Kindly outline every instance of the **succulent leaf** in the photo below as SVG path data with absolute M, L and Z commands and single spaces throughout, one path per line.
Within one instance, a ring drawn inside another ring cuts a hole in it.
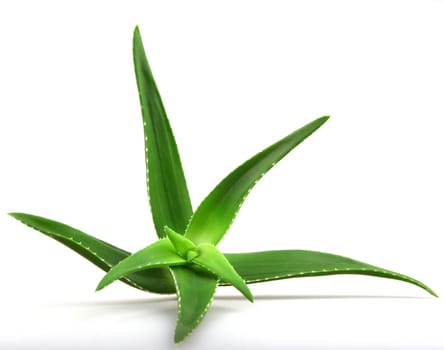
M 197 249 L 194 243 L 182 235 L 178 234 L 167 226 L 165 226 L 165 232 L 168 238 L 171 242 L 175 249 L 177 253 L 185 259 L 188 260 L 192 259 L 197 253 L 196 251 Z
M 186 260 L 179 256 L 171 243 L 168 239 L 161 239 L 124 259 L 112 268 L 107 273 L 100 282 L 97 287 L 97 291 L 102 289 L 111 283 L 127 275 L 140 271 L 160 267 L 166 267 L 185 264 Z
M 9 215 L 26 225 L 54 239 L 68 247 L 82 256 L 106 272 L 111 268 L 130 255 L 130 253 L 103 241 L 74 228 L 56 221 L 34 215 L 22 213 L 10 213 Z M 142 271 L 124 277 L 120 280 L 131 286 L 142 290 L 156 293 L 169 294 L 175 292 L 174 282 L 167 267 L 162 269 L 154 269 Z
M 398 280 L 413 284 L 423 289 L 432 295 L 437 296 L 434 291 L 419 281 L 408 276 L 345 257 L 332 254 L 313 251 L 301 250 L 279 250 L 275 251 L 267 251 L 247 253 L 227 254 L 224 255 L 247 283 L 256 283 L 288 278 L 342 274 L 356 274 L 380 277 Z
M 247 299 L 253 302 L 253 297 L 248 287 L 243 279 L 222 253 L 212 244 L 203 244 L 198 246 L 198 255 L 191 261 L 195 264 L 207 270 L 212 273 L 220 279 L 228 282 L 238 289 Z
M 164 226 L 167 225 L 177 232 L 184 232 L 187 224 L 192 214 L 192 207 L 180 158 L 174 136 L 152 73 L 146 57 L 144 48 L 138 27 L 135 27 L 133 38 L 133 58 L 143 120 L 145 140 L 145 151 L 147 170 L 147 185 L 152 215 L 158 238 L 164 237 Z
M 181 341 L 193 331 L 202 319 L 208 310 L 214 296 L 218 280 L 214 275 L 196 271 L 184 266 L 176 266 L 171 267 L 176 285 L 178 304 L 178 315 L 175 332 L 175 342 L 177 343 Z
M 199 206 L 193 215 L 185 232 L 185 236 L 197 244 L 204 243 L 209 243 L 216 245 L 221 240 L 233 221 L 245 199 L 248 194 L 261 177 L 294 148 L 314 132 L 327 121 L 328 117 L 326 116 L 315 120 L 285 137 L 254 156 L 237 168 L 219 183 L 215 188 L 204 200 Z

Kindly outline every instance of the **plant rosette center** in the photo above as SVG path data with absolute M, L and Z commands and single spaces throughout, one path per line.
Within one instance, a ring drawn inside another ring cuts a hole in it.
M 236 287 L 248 300 L 253 301 L 253 297 L 246 283 L 227 259 L 216 247 L 216 246 L 210 243 L 200 243 L 197 245 L 185 235 L 181 235 L 168 227 L 169 226 L 165 226 L 165 231 L 168 240 L 172 243 L 178 254 L 188 262 L 209 272 L 215 275 L 218 279 L 222 279 Z
M 246 283 L 225 256 L 212 243 L 200 243 L 197 245 L 185 235 L 180 234 L 165 225 L 164 230 L 167 238 L 162 238 L 128 258 L 123 260 L 118 264 L 110 269 L 98 285 L 97 290 L 101 289 L 113 282 L 127 275 L 138 271 L 162 266 L 163 267 L 184 266 L 198 273 L 203 270 L 213 275 L 217 280 L 221 280 L 232 285 L 240 291 L 248 300 L 253 301 L 253 296 Z

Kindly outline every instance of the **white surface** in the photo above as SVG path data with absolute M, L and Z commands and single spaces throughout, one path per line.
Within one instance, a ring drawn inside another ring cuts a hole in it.
M 125 300 L 77 302 L 6 309 L 8 316 L 7 333 L 2 335 L 0 343 L 4 349 L 149 349 L 244 349 L 248 348 L 265 349 L 442 349 L 442 317 L 431 322 L 427 317 L 444 311 L 442 301 L 432 299 L 410 299 L 363 296 L 344 297 L 332 295 L 323 296 L 311 295 L 258 297 L 253 306 L 239 297 L 229 298 L 217 297 L 210 312 L 204 321 L 186 341 L 178 345 L 173 344 L 173 334 L 176 304 L 173 298 L 162 297 Z
M 277 166 L 254 189 L 220 247 L 225 252 L 297 248 L 325 251 L 348 256 L 413 276 L 444 294 L 442 245 L 444 197 L 443 137 L 444 97 L 444 1 L 332 1 L 155 2 L 0 2 L 0 227 L 1 314 L 0 348 L 37 348 L 78 348 L 105 343 L 110 348 L 150 348 L 154 345 L 171 346 L 175 315 L 175 300 L 145 295 L 117 283 L 99 294 L 92 292 L 103 273 L 64 247 L 5 216 L 6 212 L 21 211 L 46 216 L 71 225 L 128 250 L 137 250 L 155 239 L 145 193 L 142 127 L 131 57 L 131 39 L 134 26 L 139 24 L 149 58 L 175 133 L 195 207 L 222 177 L 254 153 L 307 122 L 325 114 L 332 115 L 327 124 Z M 253 294 L 266 296 L 252 305 L 237 299 L 217 298 L 205 320 L 182 347 L 197 348 L 237 347 L 292 348 L 444 348 L 444 341 L 437 326 L 442 325 L 443 302 L 428 297 L 421 289 L 399 282 L 360 277 L 343 276 L 285 281 L 252 287 Z M 217 294 L 237 295 L 232 289 Z

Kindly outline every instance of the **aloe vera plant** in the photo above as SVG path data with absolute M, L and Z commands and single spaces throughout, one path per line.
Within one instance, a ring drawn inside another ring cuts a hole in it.
M 261 177 L 294 148 L 319 128 L 328 120 L 327 115 L 315 120 L 285 137 L 252 157 L 224 178 L 193 212 L 184 174 L 175 140 L 153 76 L 147 60 L 139 31 L 136 26 L 133 38 L 133 57 L 142 113 L 145 139 L 147 187 L 153 220 L 158 240 L 133 254 L 64 224 L 38 216 L 22 213 L 9 213 L 12 217 L 69 247 L 102 269 L 107 272 L 97 287 L 97 291 L 117 280 L 144 291 L 165 294 L 177 293 L 178 315 L 175 333 L 175 342 L 182 341 L 199 323 L 209 308 L 218 285 L 222 286 L 231 285 L 238 289 L 248 300 L 253 301 L 253 296 L 247 284 L 287 278 L 339 274 L 357 274 L 395 279 L 413 284 L 436 296 L 431 289 L 419 281 L 407 276 L 348 258 L 326 253 L 302 250 L 267 251 L 247 253 L 225 254 L 217 250 L 217 245 L 227 231 L 248 194 Z

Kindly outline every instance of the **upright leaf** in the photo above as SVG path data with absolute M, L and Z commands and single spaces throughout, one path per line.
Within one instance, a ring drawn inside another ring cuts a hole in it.
M 181 234 L 177 233 L 171 229 L 167 226 L 165 226 L 165 232 L 168 238 L 174 247 L 178 254 L 188 260 L 191 260 L 192 257 L 195 256 L 197 248 L 192 241 L 189 240 Z
M 164 226 L 167 225 L 175 231 L 183 233 L 192 213 L 192 208 L 182 167 L 176 143 L 159 93 L 152 73 L 148 63 L 138 27 L 134 29 L 133 44 L 133 54 L 135 71 L 142 112 L 145 138 L 145 148 L 147 167 L 147 186 L 154 224 L 159 237 L 164 237 Z
M 130 253 L 105 242 L 67 225 L 38 216 L 22 213 L 10 213 L 9 215 L 20 221 L 26 225 L 58 241 L 79 254 L 106 272 L 111 268 L 130 255 Z M 175 287 L 170 272 L 165 268 L 163 269 L 154 269 L 137 272 L 122 278 L 122 281 L 133 287 L 146 291 L 158 293 L 175 293 Z
M 167 226 L 176 232 L 183 233 L 192 214 L 192 207 L 176 143 L 148 62 L 145 53 L 138 27 L 134 30 L 133 47 L 134 64 L 142 111 L 145 140 L 145 148 L 147 167 L 147 184 L 153 220 L 159 237 L 164 237 L 163 227 Z M 202 275 L 185 268 L 177 267 L 170 267 L 175 283 L 176 293 L 178 297 L 179 311 L 175 338 L 176 342 L 180 341 L 195 328 L 207 310 L 214 294 L 218 282 L 213 277 Z
M 239 209 L 249 192 L 262 176 L 295 147 L 299 144 L 325 123 L 328 117 L 321 117 L 299 129 L 264 150 L 248 160 L 236 169 L 220 182 L 216 187 L 204 200 L 196 210 L 185 232 L 185 236 L 197 244 L 204 243 L 210 243 L 216 245 L 222 238 L 233 221 Z
M 255 283 L 295 277 L 317 276 L 339 274 L 356 274 L 380 277 L 398 280 L 413 284 L 425 290 L 433 296 L 437 296 L 435 292 L 422 283 L 408 276 L 384 269 L 349 258 L 332 254 L 313 251 L 299 250 L 281 250 L 277 251 L 268 251 L 248 253 L 228 254 L 224 254 L 239 274 L 245 279 L 247 283 Z
M 217 285 L 217 279 L 212 275 L 198 272 L 182 266 L 172 266 L 174 279 L 176 283 L 176 287 L 178 299 L 178 315 L 175 333 L 175 342 L 177 343 L 181 341 L 195 329 L 206 313 L 213 299 Z

